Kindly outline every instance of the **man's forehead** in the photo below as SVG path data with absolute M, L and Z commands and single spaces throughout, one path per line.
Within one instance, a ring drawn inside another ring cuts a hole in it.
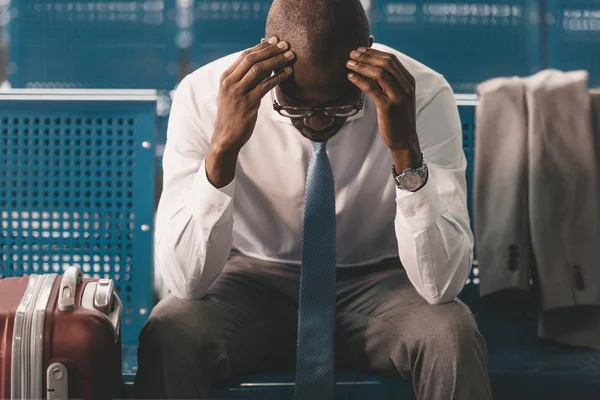
M 316 106 L 336 105 L 336 103 L 347 101 L 350 99 L 354 100 L 360 93 L 359 89 L 350 85 L 329 85 L 325 86 L 303 85 L 299 85 L 294 81 L 290 79 L 281 84 L 280 88 L 285 96 L 292 100 L 300 102 L 304 104 L 310 104 Z
M 281 84 L 281 88 L 285 95 L 293 99 L 302 100 L 308 103 L 325 104 L 344 98 L 356 96 L 360 91 L 348 80 L 346 76 L 348 72 L 345 68 L 321 66 L 315 64 L 311 65 L 307 63 L 298 62 L 294 66 L 294 73 L 290 78 Z

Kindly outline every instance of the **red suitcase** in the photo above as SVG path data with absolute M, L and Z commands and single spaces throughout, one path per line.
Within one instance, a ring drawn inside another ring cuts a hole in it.
M 113 399 L 121 397 L 121 355 L 120 322 L 123 305 L 114 289 L 113 281 L 105 279 L 83 279 L 78 267 L 70 267 L 63 276 L 52 274 L 31 276 L 19 278 L 7 278 L 0 280 L 0 399 Z

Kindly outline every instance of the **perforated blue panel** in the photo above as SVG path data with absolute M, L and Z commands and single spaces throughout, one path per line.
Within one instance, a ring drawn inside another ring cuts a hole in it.
M 61 272 L 69 265 L 79 266 L 86 276 L 113 278 L 125 308 L 123 316 L 123 343 L 137 343 L 137 336 L 152 306 L 152 244 L 154 173 L 149 173 L 154 167 L 153 147 L 156 105 L 154 101 L 47 101 L 7 100 L 4 96 L 0 102 L 0 278 L 38 273 Z
M 165 91 L 160 91 L 157 106 L 157 113 L 158 117 L 157 126 L 157 142 L 164 145 L 166 142 L 166 136 L 169 116 L 172 100 L 169 92 Z
M 467 161 L 466 182 L 467 180 L 467 194 L 469 213 L 472 220 L 472 204 L 473 182 L 474 171 L 475 141 L 475 106 L 459 106 L 459 113 L 463 129 L 463 148 Z
M 547 34 L 547 44 L 548 66 L 563 70 L 585 69 L 590 71 L 590 85 L 600 87 L 600 0 L 547 0 L 548 17 Z
M 399 50 L 443 74 L 453 87 L 456 93 L 472 93 L 479 82 L 496 76 L 517 75 L 528 75 L 540 69 L 540 33 L 538 0 L 470 0 L 457 2 L 412 0 L 372 0 L 370 16 L 372 31 L 376 41 L 386 44 Z
M 50 0 L 12 0 L 16 18 L 10 25 L 11 39 L 11 57 L 16 67 L 9 79 L 13 87 L 92 88 L 135 88 L 172 89 L 176 82 L 178 52 L 175 43 L 176 32 L 175 13 L 176 0 L 135 0 L 131 1 L 93 0 L 60 1 Z
M 469 214 L 471 222 L 471 227 L 473 227 L 473 193 L 475 144 L 475 106 L 459 106 L 459 113 L 463 128 L 463 148 L 467 161 L 466 177 L 467 187 L 467 202 Z M 460 296 L 462 300 L 473 306 L 477 304 L 479 293 L 478 289 L 479 277 L 478 263 L 475 259 L 470 276 Z

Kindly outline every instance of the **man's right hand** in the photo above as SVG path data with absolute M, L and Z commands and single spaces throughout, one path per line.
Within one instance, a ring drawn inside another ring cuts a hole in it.
M 218 107 L 216 123 L 209 151 L 206 158 L 206 168 L 209 181 L 217 188 L 225 186 L 233 180 L 238 153 L 250 138 L 254 130 L 257 119 L 260 104 L 263 97 L 291 75 L 292 71 L 291 64 L 296 56 L 289 50 L 289 44 L 285 42 L 279 42 L 277 38 L 271 38 L 268 42 L 264 42 L 242 53 L 236 62 L 222 74 L 221 79 Z

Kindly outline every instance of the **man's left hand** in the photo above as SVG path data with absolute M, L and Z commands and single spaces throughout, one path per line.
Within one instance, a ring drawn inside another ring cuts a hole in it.
M 400 172 L 408 167 L 419 168 L 421 161 L 421 153 L 416 128 L 415 79 L 401 63 L 395 55 L 370 48 L 362 47 L 351 52 L 347 67 L 352 71 L 348 75 L 348 79 L 370 97 L 376 105 L 377 109 L 379 130 L 384 143 L 389 147 L 393 155 L 396 171 Z

